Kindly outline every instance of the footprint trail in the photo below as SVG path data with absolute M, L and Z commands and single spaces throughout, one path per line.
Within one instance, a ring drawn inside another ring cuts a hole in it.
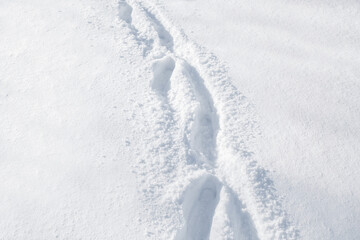
M 231 83 L 224 68 L 215 57 L 196 44 L 190 41 L 185 34 L 174 26 L 157 6 L 150 1 L 130 0 L 119 2 L 119 19 L 125 22 L 137 41 L 144 46 L 144 56 L 151 64 L 150 68 L 153 76 L 150 82 L 150 90 L 148 104 L 152 106 L 147 114 L 149 119 L 154 119 L 155 132 L 148 142 L 149 156 L 141 160 L 144 167 L 140 171 L 144 193 L 150 206 L 149 211 L 156 220 L 152 225 L 152 234 L 145 235 L 150 239 L 174 239 L 178 240 L 199 239 L 298 239 L 298 232 L 289 222 L 280 202 L 277 197 L 271 181 L 266 175 L 266 171 L 257 164 L 253 157 L 252 139 L 257 135 L 256 123 L 251 105 L 246 99 Z M 148 163 L 146 159 L 154 159 Z

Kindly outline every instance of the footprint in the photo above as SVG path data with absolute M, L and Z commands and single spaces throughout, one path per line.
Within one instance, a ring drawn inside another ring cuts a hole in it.
M 196 181 L 185 193 L 183 205 L 183 211 L 186 223 L 183 229 L 179 231 L 176 237 L 177 240 L 205 240 L 209 238 L 212 222 L 216 207 L 219 201 L 219 195 L 222 185 L 216 177 L 212 175 L 205 175 Z
M 161 45 L 166 47 L 170 52 L 173 52 L 174 41 L 172 36 L 166 29 L 160 21 L 150 12 L 146 9 L 144 9 L 145 12 L 147 16 L 151 22 L 159 38 L 159 41 Z
M 159 60 L 157 60 L 153 63 L 152 67 L 153 73 L 153 78 L 150 84 L 152 89 L 158 93 L 164 96 L 166 96 L 167 93 L 170 87 L 170 79 L 172 74 L 175 67 L 175 62 L 172 58 L 167 56 Z
M 198 164 L 202 164 L 205 163 L 210 166 L 214 165 L 216 158 L 216 138 L 219 128 L 219 121 L 213 101 L 211 96 L 204 84 L 204 80 L 200 76 L 196 69 L 184 61 L 183 64 L 183 73 L 186 77 L 190 83 L 196 99 L 199 103 L 198 107 L 195 112 L 195 120 L 191 130 L 190 143 L 192 149 L 194 150 Z
M 172 76 L 170 98 L 173 108 L 178 111 L 182 123 L 183 131 L 183 141 L 188 153 L 187 158 L 187 163 L 191 164 L 195 164 L 201 168 L 204 167 L 211 170 L 216 164 L 217 155 L 216 146 L 216 140 L 219 129 L 219 119 L 211 96 L 206 88 L 203 80 L 195 68 L 182 59 L 176 59 L 176 67 Z
M 124 1 L 122 1 L 118 3 L 118 15 L 120 19 L 128 23 L 129 24 L 131 24 L 132 20 L 132 16 L 131 15 L 133 10 L 131 6 Z

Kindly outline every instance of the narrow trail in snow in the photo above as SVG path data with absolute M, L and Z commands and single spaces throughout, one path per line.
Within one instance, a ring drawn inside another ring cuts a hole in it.
M 168 150 L 172 148 L 183 149 L 173 151 L 173 156 L 184 152 L 185 161 L 182 171 L 203 172 L 183 187 L 179 203 L 182 208 L 184 222 L 181 228 L 173 229 L 170 235 L 177 240 L 204 239 L 296 239 L 298 234 L 288 221 L 274 190 L 272 183 L 266 176 L 265 170 L 258 166 L 252 156 L 252 149 L 247 145 L 255 135 L 251 110 L 245 99 L 231 84 L 224 69 L 213 56 L 208 54 L 200 47 L 188 40 L 185 34 L 178 30 L 162 15 L 155 5 L 146 6 L 140 1 L 128 0 L 119 2 L 119 18 L 125 22 L 143 49 L 143 57 L 152 62 L 153 78 L 150 82 L 150 87 L 160 100 L 164 114 L 169 119 L 164 119 L 163 130 L 171 140 L 159 144 L 164 149 L 165 144 Z M 179 169 L 173 166 L 175 161 L 168 160 L 172 166 L 167 168 L 166 172 L 173 171 L 179 178 Z M 152 178 L 157 178 L 156 173 Z
M 183 128 L 187 130 L 184 132 L 184 141 L 188 150 L 188 163 L 204 167 L 208 169 L 213 169 L 216 164 L 217 155 L 216 148 L 216 137 L 219 130 L 219 119 L 211 96 L 204 84 L 204 81 L 195 68 L 190 65 L 183 59 L 177 59 L 177 63 L 172 82 L 173 90 L 175 96 L 173 102 L 179 102 L 177 103 L 173 103 L 175 109 L 180 107 L 187 108 L 186 106 L 181 106 L 181 103 L 187 103 L 192 106 L 192 109 L 188 109 L 183 115 Z

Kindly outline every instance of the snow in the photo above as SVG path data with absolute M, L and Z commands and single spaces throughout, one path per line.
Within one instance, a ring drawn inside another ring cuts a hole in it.
M 125 0 L 33 1 L 15 0 L 0 3 L 0 162 L 0 239 L 278 239 L 358 239 L 360 219 L 359 157 L 360 117 L 359 51 L 360 7 L 356 1 L 329 2 L 248 0 L 242 1 L 190 0 Z
M 258 161 L 270 172 L 278 193 L 284 197 L 283 204 L 298 226 L 303 239 L 359 239 L 360 177 L 359 173 L 360 127 L 359 123 L 360 111 L 359 56 L 360 48 L 359 41 L 360 31 L 359 4 L 355 1 L 255 1 L 230 1 L 202 0 L 190 1 L 176 0 L 174 1 L 160 1 L 175 21 L 191 38 L 212 51 L 228 65 L 230 75 L 235 86 L 248 97 L 255 107 L 261 129 L 261 137 L 257 137 L 258 147 Z
M 138 231 L 143 228 L 137 221 L 141 206 L 136 188 L 136 177 L 132 172 L 132 163 L 135 155 L 126 145 L 125 141 L 134 137 L 132 131 L 132 125 L 124 113 L 134 87 L 132 81 L 138 81 L 129 70 L 134 67 L 128 49 L 119 46 L 117 38 L 121 39 L 121 28 L 117 34 L 110 25 L 115 27 L 116 9 L 109 11 L 103 3 L 89 2 L 72 4 L 56 1 L 49 2 L 35 1 L 31 3 L 16 1 L 1 4 L 1 44 L 0 119 L 0 156 L 1 160 L 0 239 L 96 239 L 100 237 L 104 239 L 140 239 L 143 234 Z M 96 19 L 97 14 L 101 14 L 101 20 Z M 113 17 L 105 17 L 110 12 Z

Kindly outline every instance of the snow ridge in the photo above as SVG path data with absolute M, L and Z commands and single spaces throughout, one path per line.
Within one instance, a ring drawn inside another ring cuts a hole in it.
M 143 57 L 151 62 L 150 70 L 153 76 L 149 86 L 151 90 L 146 97 L 148 106 L 144 113 L 149 121 L 145 124 L 154 130 L 146 141 L 148 155 L 141 157 L 138 166 L 144 200 L 152 217 L 146 220 L 149 226 L 146 237 L 152 239 L 298 239 L 299 233 L 290 223 L 275 192 L 272 181 L 268 178 L 264 169 L 257 165 L 256 161 L 254 139 L 259 133 L 253 107 L 245 97 L 232 85 L 225 68 L 216 57 L 188 39 L 184 33 L 176 28 L 155 3 L 132 0 L 119 2 L 119 17 L 133 33 L 134 40 L 143 50 Z

